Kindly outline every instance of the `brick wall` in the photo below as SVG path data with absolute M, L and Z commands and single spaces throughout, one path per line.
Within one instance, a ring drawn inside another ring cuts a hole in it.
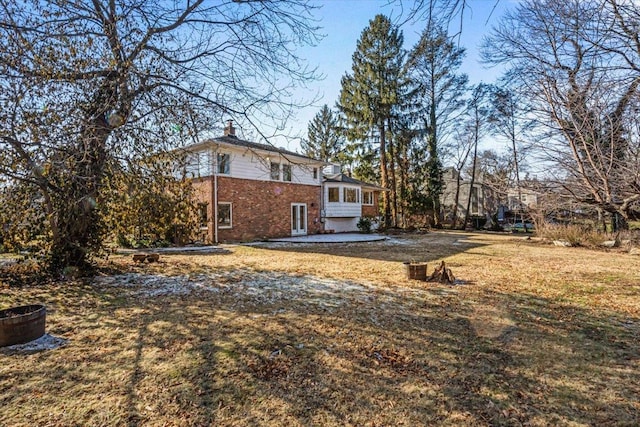
M 372 217 L 376 217 L 380 215 L 380 211 L 378 206 L 381 192 L 379 191 L 373 191 L 373 205 L 362 205 L 362 216 Z
M 288 183 L 277 181 L 273 182 L 250 180 L 218 176 L 218 202 L 232 202 L 232 228 L 228 229 L 222 228 L 218 230 L 218 241 L 222 243 L 227 242 L 248 241 L 287 236 L 291 236 L 291 203 L 305 203 L 307 208 L 307 234 L 316 234 L 320 229 L 319 215 L 320 187 Z M 193 181 L 200 201 L 209 203 L 208 241 L 214 242 L 213 217 L 213 177 Z
M 196 196 L 199 203 L 207 203 L 207 230 L 197 229 L 195 239 L 209 244 L 214 242 L 213 227 L 214 210 L 213 209 L 214 204 L 213 185 L 213 177 L 208 177 L 204 178 L 199 178 L 192 181 Z

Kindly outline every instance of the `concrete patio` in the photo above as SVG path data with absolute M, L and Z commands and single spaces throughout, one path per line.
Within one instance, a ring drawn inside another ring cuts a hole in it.
M 332 233 L 330 234 L 318 234 L 272 239 L 268 240 L 271 242 L 305 243 L 338 243 L 361 242 L 367 242 L 384 240 L 388 237 L 374 233 L 369 234 L 353 233 Z

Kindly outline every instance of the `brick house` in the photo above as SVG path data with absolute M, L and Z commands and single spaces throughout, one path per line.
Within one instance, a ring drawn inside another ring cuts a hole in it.
M 334 185 L 347 191 L 347 203 L 358 207 L 342 214 L 350 215 L 348 222 L 351 228 L 344 226 L 337 227 L 330 221 L 336 218 L 334 210 L 324 208 L 329 196 L 323 196 L 325 180 L 322 173 L 325 163 L 293 152 L 263 144 L 242 140 L 236 136 L 233 124 L 229 120 L 222 136 L 186 147 L 185 175 L 193 180 L 200 208 L 200 225 L 197 235 L 199 240 L 212 243 L 246 241 L 319 233 L 326 229 L 338 231 L 357 231 L 356 223 L 362 215 L 377 216 L 377 187 L 359 181 Z M 352 202 L 352 188 L 357 188 L 356 197 L 357 202 Z M 361 202 L 361 196 L 365 194 L 366 199 Z

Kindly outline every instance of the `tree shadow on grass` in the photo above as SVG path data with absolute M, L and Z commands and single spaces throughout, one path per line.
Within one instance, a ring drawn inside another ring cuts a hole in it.
M 63 288 L 46 290 L 50 297 L 57 297 L 51 331 L 71 339 L 66 348 L 21 359 L 1 356 L 0 415 L 14 416 L 15 425 L 35 423 L 137 425 L 155 424 L 216 425 L 424 425 L 428 424 L 503 425 L 567 425 L 573 423 L 604 425 L 638 423 L 640 383 L 638 330 L 640 319 L 593 311 L 527 294 L 487 292 L 473 298 L 452 288 L 434 284 L 422 289 L 377 289 L 345 281 L 339 290 L 333 284 L 303 283 L 290 289 L 230 282 L 226 287 L 211 282 L 212 289 L 151 298 L 128 292 L 129 288 Z M 287 279 L 281 274 L 272 276 L 273 282 Z
M 635 333 L 623 325 L 630 321 L 637 325 L 638 319 L 612 318 L 539 298 L 534 300 L 526 296 L 495 294 L 489 300 L 508 306 L 505 312 L 515 323 L 490 336 L 478 334 L 476 313 L 462 304 L 430 302 L 419 296 L 403 296 L 401 305 L 392 291 L 377 291 L 374 303 L 351 301 L 349 305 L 329 307 L 301 301 L 293 304 L 281 300 L 230 312 L 226 323 L 199 325 L 188 334 L 199 343 L 191 352 L 201 361 L 187 388 L 200 390 L 195 420 L 203 421 L 232 419 L 240 414 L 244 423 L 252 425 L 286 422 L 333 425 L 401 422 L 410 423 L 465 422 L 498 425 L 520 423 L 567 424 L 573 422 L 592 424 L 633 423 L 637 421 L 637 407 L 634 401 L 640 380 L 633 368 L 640 354 Z M 207 308 L 199 307 L 191 321 L 195 326 Z M 421 307 L 419 311 L 402 310 L 402 306 Z
M 548 425 L 565 425 L 575 423 L 590 425 L 633 425 L 640 421 L 640 407 L 634 397 L 640 392 L 640 372 L 636 369 L 640 355 L 640 345 L 637 340 L 640 320 L 615 313 L 598 312 L 531 295 L 506 293 L 489 293 L 486 299 L 500 308 L 513 323 L 494 336 L 478 336 L 473 345 L 473 353 L 464 352 L 465 374 L 455 378 L 449 385 L 447 392 L 458 407 L 475 413 L 477 417 L 493 425 L 533 424 Z M 478 329 L 477 320 L 471 314 L 470 319 L 472 329 Z

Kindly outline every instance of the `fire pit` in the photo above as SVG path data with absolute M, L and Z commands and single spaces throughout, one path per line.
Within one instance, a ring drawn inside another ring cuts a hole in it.
M 37 339 L 44 335 L 45 331 L 45 326 L 46 310 L 44 305 L 37 304 L 10 308 L 4 310 L 0 310 L 0 347 L 8 346 L 25 343 Z
M 423 281 L 426 280 L 427 263 L 408 262 L 404 262 L 405 271 L 407 279 L 415 280 L 419 280 Z

